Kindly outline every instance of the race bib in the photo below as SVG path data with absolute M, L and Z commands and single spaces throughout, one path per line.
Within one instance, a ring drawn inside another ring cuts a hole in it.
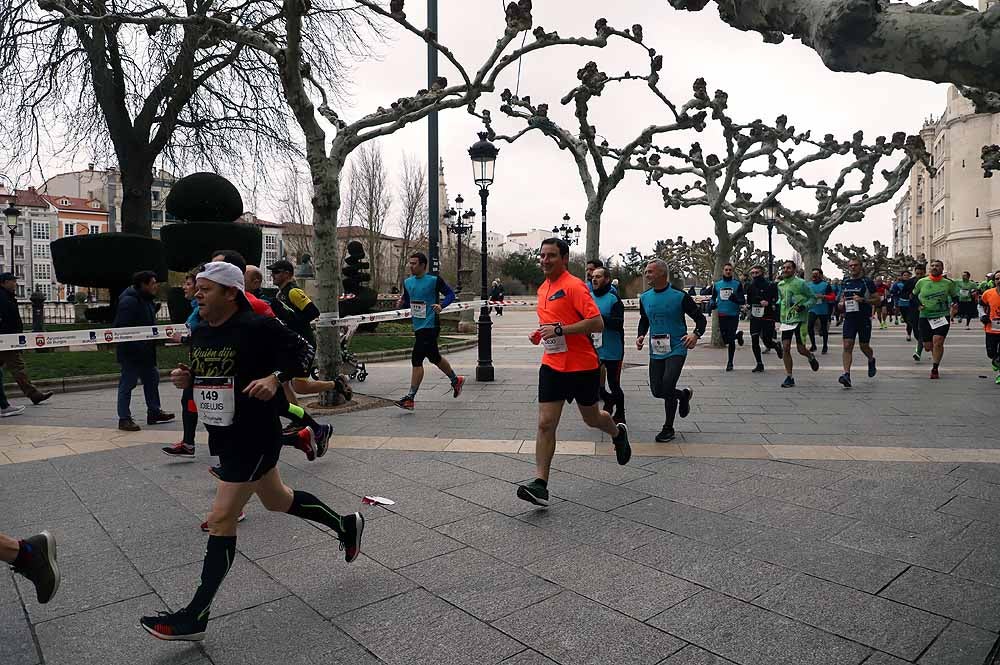
M 427 314 L 427 306 L 425 302 L 417 301 L 412 301 L 411 304 L 411 316 L 414 318 L 422 319 L 426 318 Z
M 762 318 L 764 315 L 764 309 L 765 309 L 763 305 L 753 305 L 751 309 L 752 316 L 756 318 Z
M 780 323 L 780 331 L 783 332 L 796 330 L 799 327 L 800 323 L 797 322 L 793 323 Z
M 651 350 L 654 355 L 665 355 L 671 353 L 671 348 L 670 335 L 653 335 L 651 339 Z
M 719 296 L 720 300 L 728 301 L 733 293 L 733 289 L 729 288 L 724 288 L 719 290 Z
M 603 344 L 603 332 L 596 332 L 591 334 L 591 338 L 593 345 L 595 349 L 600 349 Z
M 227 427 L 232 425 L 235 413 L 235 394 L 233 377 L 196 377 L 193 387 L 193 394 L 199 417 L 204 424 L 221 427 Z
M 928 319 L 929 326 L 933 329 L 937 329 L 945 326 L 949 323 L 947 317 L 936 317 L 938 318 Z
M 845 302 L 845 312 L 851 313 L 855 313 L 859 312 L 860 306 L 858 302 L 852 299 L 846 299 Z
M 565 335 L 561 336 L 555 336 L 551 338 L 542 340 L 544 352 L 548 354 L 555 354 L 567 352 L 567 343 Z
M 967 289 L 960 289 L 960 296 L 964 298 L 965 297 L 969 296 L 971 290 Z

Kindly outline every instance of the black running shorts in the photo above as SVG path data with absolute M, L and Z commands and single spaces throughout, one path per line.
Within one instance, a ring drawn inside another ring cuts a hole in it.
M 921 317 L 919 320 L 920 339 L 925 342 L 930 341 L 934 336 L 947 337 L 950 327 L 950 317 L 948 317 L 949 323 L 936 329 L 931 328 L 929 319 Z
M 751 336 L 757 335 L 767 338 L 775 338 L 775 323 L 773 320 L 751 317 L 750 320 L 750 332 Z
M 434 364 L 440 363 L 442 358 L 438 345 L 439 327 L 419 329 L 414 330 L 415 340 L 411 355 L 411 363 L 413 367 L 421 367 L 425 358 Z
M 844 319 L 842 331 L 843 338 L 853 340 L 856 338 L 862 344 L 866 344 L 870 343 L 872 332 L 872 321 L 870 317 L 866 316 L 857 317 L 855 316 L 848 316 Z
M 571 402 L 575 400 L 579 406 L 591 406 L 598 402 L 600 395 L 600 371 L 596 368 L 592 370 L 569 372 L 560 372 L 546 365 L 541 365 L 539 372 L 538 403 L 564 401 Z
M 277 465 L 281 449 L 281 444 L 277 443 L 269 449 L 263 451 L 255 450 L 235 450 L 231 452 L 225 452 L 219 455 L 219 460 L 221 468 L 220 477 L 224 482 L 237 483 L 245 483 L 257 481 Z
M 795 329 L 785 330 L 781 330 L 781 337 L 782 341 L 793 341 L 800 343 L 804 346 L 808 346 L 809 341 L 807 327 L 801 322 L 796 325 Z

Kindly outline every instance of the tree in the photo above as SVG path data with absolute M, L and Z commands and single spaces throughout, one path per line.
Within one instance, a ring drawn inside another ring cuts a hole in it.
M 523 283 L 530 291 L 536 289 L 544 280 L 544 275 L 540 267 L 537 254 L 533 252 L 525 251 L 508 254 L 504 259 L 500 267 L 503 274 Z
M 397 217 L 398 232 L 403 241 L 396 277 L 397 283 L 402 283 L 406 276 L 406 268 L 409 254 L 422 244 L 426 233 L 428 217 L 427 194 L 427 173 L 422 163 L 412 155 L 404 155 L 398 188 L 398 197 L 399 201 Z
M 370 257 L 372 285 L 377 291 L 381 289 L 382 283 L 381 265 L 383 231 L 392 206 L 392 199 L 389 182 L 390 178 L 381 149 L 377 143 L 373 142 L 361 146 L 354 154 L 349 171 L 346 176 L 345 211 L 344 217 L 349 224 L 362 227 L 366 232 L 366 254 Z
M 279 221 L 284 225 L 283 240 L 286 254 L 299 262 L 304 255 L 314 256 L 313 239 L 312 216 L 309 202 L 312 196 L 309 180 L 304 177 L 297 162 L 292 161 L 277 184 L 283 194 L 278 200 L 279 206 Z
M 852 244 L 848 246 L 838 242 L 833 249 L 825 249 L 826 255 L 842 272 L 846 273 L 848 262 L 853 259 L 860 260 L 865 273 L 870 276 L 897 276 L 905 269 L 911 269 L 919 262 L 914 257 L 899 253 L 890 256 L 890 247 L 876 240 L 873 244 L 873 251 L 869 251 L 866 247 Z

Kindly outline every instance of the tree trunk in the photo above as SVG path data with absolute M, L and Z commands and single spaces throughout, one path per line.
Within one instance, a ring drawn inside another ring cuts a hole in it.
M 829 238 L 829 234 L 818 233 L 801 236 L 786 236 L 793 248 L 800 254 L 802 261 L 801 269 L 805 271 L 806 274 L 810 273 L 813 268 L 822 267 L 825 246 Z
M 337 243 L 337 220 L 341 203 L 339 178 L 343 165 L 332 159 L 310 159 L 310 166 L 314 184 L 313 210 L 313 220 L 315 235 L 315 252 L 314 263 L 318 288 L 318 307 L 322 313 L 329 313 L 339 318 L 339 297 L 340 293 L 339 262 Z M 317 364 L 322 379 L 333 380 L 340 373 L 340 336 L 343 332 L 342 328 L 327 327 L 318 327 L 317 344 Z M 336 392 L 320 394 L 320 404 L 324 406 L 334 406 L 341 400 Z
M 589 202 L 585 212 L 586 232 L 586 252 L 585 257 L 587 260 L 599 258 L 600 233 L 601 223 L 601 217 L 603 213 L 604 200 L 596 199 Z
M 121 218 L 119 227 L 122 232 L 152 237 L 152 228 L 151 213 L 152 209 L 151 192 L 153 179 L 152 164 L 141 160 L 129 161 L 121 164 L 121 185 L 122 189 Z

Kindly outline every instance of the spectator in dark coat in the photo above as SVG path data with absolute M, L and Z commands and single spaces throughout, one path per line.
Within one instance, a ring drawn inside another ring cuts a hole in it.
M 17 277 L 12 273 L 2 273 L 0 277 L 0 334 L 18 334 L 24 331 L 23 323 L 20 314 L 16 297 Z M 52 397 L 53 393 L 49 391 L 42 392 L 31 382 L 27 374 L 21 351 L 17 350 L 0 351 L 0 369 L 6 369 L 15 380 L 23 394 L 27 397 L 36 405 Z M 0 408 L 4 399 L 0 396 Z
M 158 388 L 159 376 L 156 359 L 156 341 L 137 341 L 118 344 L 116 352 L 121 371 L 118 389 L 117 409 L 120 429 L 126 431 L 137 431 L 141 429 L 133 420 L 130 409 L 131 394 L 138 381 L 142 381 L 147 410 L 147 424 L 151 425 L 173 420 L 175 414 L 162 412 Z M 156 325 L 156 306 L 154 301 L 158 285 L 155 273 L 151 271 L 140 271 L 133 276 L 133 285 L 123 291 L 119 299 L 113 326 L 119 328 Z

